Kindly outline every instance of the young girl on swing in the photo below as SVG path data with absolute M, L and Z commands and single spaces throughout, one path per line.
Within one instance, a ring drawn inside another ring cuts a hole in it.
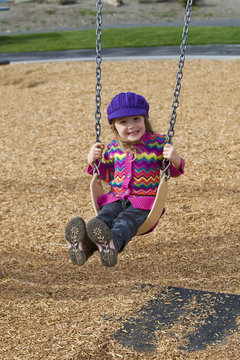
M 77 217 L 73 218 L 67 225 L 65 234 L 69 249 L 70 258 L 74 264 L 83 265 L 87 259 L 95 250 L 99 250 L 102 264 L 109 267 L 117 264 L 117 255 L 134 236 L 147 217 L 154 202 L 160 180 L 160 169 L 163 169 L 162 162 L 164 158 L 171 162 L 170 169 L 172 177 L 176 177 L 184 173 L 184 161 L 180 157 L 173 145 L 167 143 L 167 137 L 154 132 L 148 119 L 149 105 L 145 98 L 133 92 L 117 94 L 110 103 L 107 109 L 108 120 L 115 136 L 105 151 L 105 145 L 101 143 L 95 143 L 91 148 L 88 155 L 88 174 L 93 174 L 95 162 L 99 167 L 100 179 L 110 184 L 110 191 L 99 198 L 98 203 L 100 210 L 97 217 L 91 219 L 86 228 L 83 218 Z

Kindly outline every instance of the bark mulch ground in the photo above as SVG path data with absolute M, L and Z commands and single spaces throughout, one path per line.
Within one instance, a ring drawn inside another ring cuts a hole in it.
M 177 179 L 170 179 L 166 213 L 153 234 L 135 238 L 119 256 L 118 263 L 114 268 L 103 268 L 96 252 L 83 267 L 74 266 L 69 260 L 63 231 L 70 218 L 79 214 L 88 221 L 94 214 L 90 201 L 89 187 L 90 179 L 86 173 L 88 149 L 95 140 L 95 64 L 90 62 L 47 63 L 37 64 L 12 64 L 0 68 L 1 107 L 0 114 L 1 153 L 0 157 L 1 177 L 1 265 L 4 276 L 1 280 L 0 357 L 5 360 L 72 359 L 190 359 L 240 359 L 239 313 L 230 301 L 239 301 L 239 228 L 239 172 L 240 160 L 239 121 L 240 61 L 187 60 L 185 65 L 183 82 L 174 140 L 174 144 L 186 162 L 185 175 Z M 135 91 L 146 97 L 150 104 L 150 117 L 155 130 L 164 134 L 168 131 L 177 65 L 175 60 L 105 62 L 102 66 L 102 142 L 107 143 L 112 137 L 106 118 L 106 107 L 112 97 L 120 91 Z M 227 316 L 225 310 L 232 315 L 231 325 L 224 319 L 226 327 L 202 347 L 192 347 L 194 334 L 201 337 L 200 330 L 209 318 L 215 328 L 213 317 Z M 141 335 L 146 321 L 147 331 L 152 348 L 135 347 L 139 337 L 127 342 L 123 332 L 133 334 L 135 321 Z M 173 317 L 169 318 L 168 306 Z

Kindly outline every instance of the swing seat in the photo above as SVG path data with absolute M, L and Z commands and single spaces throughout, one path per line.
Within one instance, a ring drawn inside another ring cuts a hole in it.
M 101 181 L 99 178 L 97 173 L 95 173 L 92 177 L 92 179 L 90 185 L 91 198 L 93 207 L 96 215 L 98 215 L 100 208 L 97 201 L 98 201 L 99 197 L 104 194 L 103 186 Z
M 148 232 L 152 229 L 153 229 L 159 220 L 163 212 L 167 196 L 168 190 L 168 184 L 166 180 L 165 181 L 166 177 L 165 173 L 164 173 L 159 184 L 157 192 L 154 203 L 150 212 L 147 218 L 138 230 L 137 235 L 142 235 Z
M 154 228 L 162 214 L 166 200 L 168 191 L 168 187 L 165 172 L 161 179 L 155 199 L 153 206 L 147 218 L 144 222 L 140 227 L 136 235 L 142 235 L 150 231 Z M 96 215 L 97 215 L 100 209 L 97 201 L 98 201 L 99 197 L 104 193 L 102 182 L 99 178 L 97 173 L 95 173 L 92 178 L 90 185 L 91 196 L 93 207 L 95 211 Z

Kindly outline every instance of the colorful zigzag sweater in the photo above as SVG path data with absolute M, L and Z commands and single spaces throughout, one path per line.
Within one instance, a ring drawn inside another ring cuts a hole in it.
M 110 185 L 110 191 L 99 198 L 98 203 L 100 207 L 108 203 L 116 201 L 120 199 L 129 199 L 134 207 L 149 210 L 152 208 L 160 180 L 160 171 L 162 168 L 163 152 L 163 148 L 167 141 L 166 135 L 162 135 L 155 133 L 145 133 L 140 141 L 136 146 L 137 153 L 135 159 L 132 152 L 123 152 L 118 143 L 117 139 L 113 139 L 111 143 L 108 145 L 104 155 L 104 159 L 101 163 L 99 168 L 100 174 L 100 179 L 106 182 Z M 184 162 L 182 159 L 180 171 L 172 165 L 170 167 L 172 177 L 176 177 L 184 173 Z M 89 164 L 88 173 L 93 175 L 93 168 Z

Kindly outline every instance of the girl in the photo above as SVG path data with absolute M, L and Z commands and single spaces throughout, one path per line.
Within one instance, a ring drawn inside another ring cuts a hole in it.
M 147 217 L 154 202 L 160 179 L 160 169 L 162 169 L 162 161 L 164 157 L 172 163 L 170 167 L 172 177 L 176 177 L 184 173 L 184 161 L 180 157 L 173 145 L 167 143 L 167 137 L 154 132 L 148 119 L 149 105 L 143 96 L 134 93 L 129 92 L 116 95 L 110 103 L 107 109 L 108 120 L 115 136 L 104 152 L 105 145 L 101 143 L 95 143 L 91 148 L 88 155 L 88 173 L 93 175 L 94 163 L 99 167 L 100 179 L 110 184 L 110 191 L 99 198 L 98 202 L 100 209 L 98 216 L 89 221 L 86 229 L 83 219 L 76 217 L 69 222 L 66 228 L 66 238 L 69 248 L 69 254 L 73 263 L 80 265 L 84 264 L 88 257 L 98 248 L 103 266 L 114 266 L 117 262 L 117 255 L 134 236 Z

